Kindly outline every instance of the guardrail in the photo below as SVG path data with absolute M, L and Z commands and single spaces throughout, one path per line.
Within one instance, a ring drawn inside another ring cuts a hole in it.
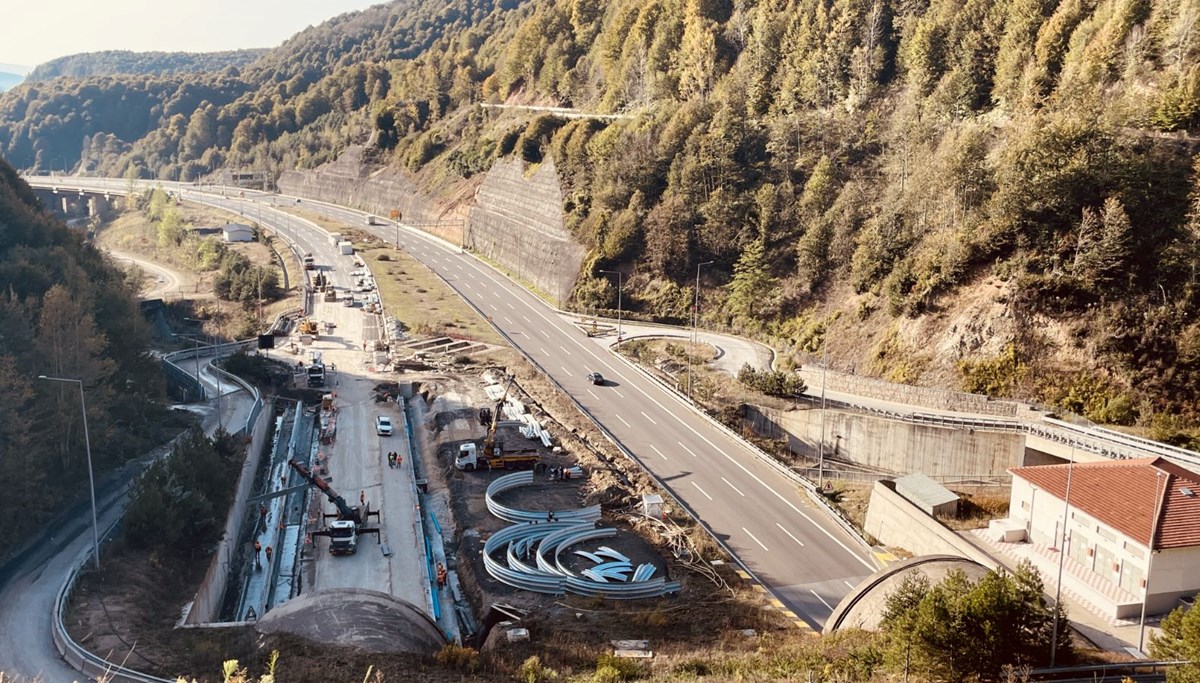
M 92 558 L 92 549 L 89 548 L 72 568 L 66 580 L 56 596 L 53 611 L 51 635 L 56 648 L 63 659 L 72 667 L 92 679 L 105 681 L 111 683 L 174 683 L 175 679 L 165 679 L 142 673 L 108 661 L 92 653 L 73 640 L 67 631 L 63 622 L 63 614 L 74 588 L 80 571 Z M 107 528 L 103 535 L 102 542 L 106 540 L 119 523 L 119 519 Z
M 493 481 L 487 488 L 485 498 L 487 509 L 495 516 L 509 522 L 571 521 L 595 522 L 601 518 L 601 509 L 599 505 L 561 510 L 539 511 L 524 510 L 505 506 L 497 502 L 494 497 L 506 491 L 533 483 L 534 473 L 529 470 L 503 476 Z

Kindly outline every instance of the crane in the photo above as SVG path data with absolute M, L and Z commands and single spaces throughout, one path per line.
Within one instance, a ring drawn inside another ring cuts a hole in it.
M 291 458 L 289 465 L 313 486 L 320 490 L 337 509 L 337 513 L 324 513 L 325 518 L 336 518 L 326 529 L 313 532 L 312 536 L 326 536 L 330 538 L 330 550 L 333 555 L 354 554 L 357 549 L 358 535 L 375 534 L 377 542 L 381 543 L 380 531 L 379 527 L 366 527 L 367 520 L 372 517 L 379 519 L 380 512 L 371 510 L 368 503 L 361 507 L 353 507 L 325 481 L 296 460 Z
M 499 455 L 496 445 L 496 440 L 495 436 L 499 418 L 511 387 L 515 379 L 515 375 L 509 375 L 505 387 L 504 393 L 496 403 L 486 435 L 483 447 L 483 453 L 486 458 L 491 458 Z

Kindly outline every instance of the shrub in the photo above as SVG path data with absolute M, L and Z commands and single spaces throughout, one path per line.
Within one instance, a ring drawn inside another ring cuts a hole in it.
M 737 376 L 738 381 L 744 385 L 770 396 L 785 398 L 798 398 L 807 390 L 806 384 L 800 376 L 793 372 L 788 372 L 768 370 L 758 371 L 746 363 L 739 372 Z
M 443 667 L 467 673 L 474 673 L 479 668 L 479 653 L 475 649 L 452 644 L 446 644 L 435 655 L 436 662 Z
M 526 659 L 522 664 L 518 672 L 517 679 L 526 683 L 542 683 L 559 678 L 558 674 L 555 670 L 544 667 L 539 656 L 533 655 Z

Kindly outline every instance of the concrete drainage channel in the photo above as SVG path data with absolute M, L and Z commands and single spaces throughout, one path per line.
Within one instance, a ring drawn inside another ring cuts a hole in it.
M 494 533 L 484 545 L 484 566 L 493 578 L 511 587 L 552 595 L 562 595 L 568 592 L 578 595 L 619 599 L 653 598 L 679 592 L 681 583 L 654 576 L 658 568 L 648 563 L 641 564 L 635 569 L 628 557 L 604 545 L 591 552 L 580 549 L 573 554 L 593 561 L 594 567 L 575 572 L 565 563 L 563 555 L 568 549 L 583 543 L 618 536 L 616 528 L 594 526 L 600 518 L 600 506 L 568 510 L 534 512 L 503 506 L 493 499 L 499 493 L 533 483 L 533 472 L 520 472 L 499 478 L 489 485 L 486 495 L 487 508 L 496 516 L 507 521 L 521 522 Z

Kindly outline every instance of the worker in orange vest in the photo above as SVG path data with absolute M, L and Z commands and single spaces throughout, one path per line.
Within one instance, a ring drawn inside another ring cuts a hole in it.
M 254 542 L 255 557 L 255 561 L 256 569 L 261 569 L 260 555 L 262 548 L 261 543 L 256 539 Z
M 444 588 L 446 584 L 447 580 L 447 572 L 443 564 L 439 562 L 437 566 L 437 584 L 439 588 Z

